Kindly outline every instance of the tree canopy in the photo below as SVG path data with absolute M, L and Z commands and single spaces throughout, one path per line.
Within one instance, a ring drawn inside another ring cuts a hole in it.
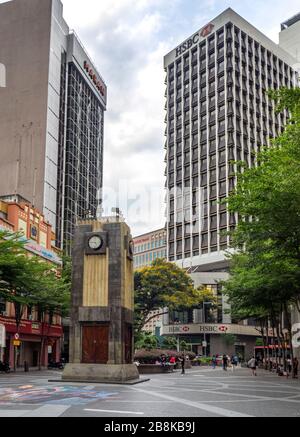
M 281 315 L 283 311 L 288 321 L 289 336 L 291 336 L 291 324 L 289 306 L 293 304 L 299 308 L 300 295 L 300 151 L 300 90 L 282 88 L 269 94 L 276 101 L 278 111 L 287 110 L 291 117 L 283 132 L 273 141 L 270 147 L 264 147 L 257 155 L 257 166 L 250 168 L 245 167 L 237 176 L 237 187 L 227 200 L 229 213 L 239 213 L 239 222 L 232 236 L 232 245 L 236 252 L 230 256 L 231 278 L 223 285 L 232 307 L 233 316 L 244 318 L 254 317 L 263 321 L 270 320 L 272 325 L 276 325 L 278 335 L 283 337 Z
M 50 263 L 42 261 L 40 257 L 36 256 L 30 256 L 24 247 L 25 242 L 19 239 L 21 234 L 2 231 L 0 233 L 0 296 L 5 300 L 13 303 L 15 307 L 17 329 L 26 306 L 37 306 L 41 313 L 46 312 L 52 313 L 57 312 L 61 314 L 67 310 L 69 304 L 70 288 L 69 277 L 63 273 L 61 279 L 58 275 L 58 269 Z
M 162 259 L 156 259 L 150 267 L 145 267 L 135 272 L 135 326 L 136 332 L 140 332 L 141 328 L 153 317 L 149 317 L 150 312 L 155 311 L 162 310 L 167 307 L 169 311 L 184 309 L 191 307 L 198 306 L 204 301 L 209 300 L 213 302 L 214 298 L 211 292 L 205 288 L 195 289 L 193 281 L 186 271 L 175 264 L 166 261 Z

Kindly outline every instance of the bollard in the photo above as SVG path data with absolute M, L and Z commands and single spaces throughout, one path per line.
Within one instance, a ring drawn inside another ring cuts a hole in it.
M 28 363 L 27 361 L 24 361 L 24 372 L 29 372 L 29 368 Z

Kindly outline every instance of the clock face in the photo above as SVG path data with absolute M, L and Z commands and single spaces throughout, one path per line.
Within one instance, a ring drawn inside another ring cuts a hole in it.
M 93 236 L 89 239 L 88 243 L 89 247 L 94 250 L 98 250 L 99 249 L 102 247 L 103 243 L 102 239 L 98 236 Z

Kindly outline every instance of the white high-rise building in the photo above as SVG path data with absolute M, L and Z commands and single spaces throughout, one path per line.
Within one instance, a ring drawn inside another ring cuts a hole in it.
M 294 18 L 285 24 L 287 28 L 281 32 L 281 45 L 277 45 L 243 18 L 229 8 L 180 44 L 164 57 L 166 76 L 166 168 L 168 197 L 167 202 L 167 245 L 168 259 L 188 269 L 197 285 L 203 284 L 211 287 L 220 300 L 219 310 L 213 315 L 207 309 L 200 314 L 198 310 L 183 314 L 170 315 L 169 324 L 180 321 L 186 323 L 187 327 L 181 334 L 187 336 L 197 328 L 189 326 L 200 319 L 204 322 L 225 323 L 229 332 L 243 334 L 243 327 L 234 328 L 226 310 L 226 303 L 220 292 L 219 281 L 228 278 L 228 263 L 225 252 L 231 247 L 228 232 L 234 229 L 238 221 L 238 214 L 229 214 L 223 201 L 235 187 L 237 166 L 232 162 L 243 160 L 248 167 L 256 166 L 255 154 L 262 146 L 270 144 L 270 139 L 279 135 L 287 121 L 287 112 L 275 113 L 275 105 L 266 92 L 281 86 L 294 87 L 296 83 L 295 65 L 298 52 L 295 41 L 299 40 L 300 21 Z M 215 333 L 210 335 L 209 348 L 212 353 L 220 352 Z M 208 340 L 202 337 L 199 324 L 198 344 Z M 172 326 L 165 331 L 174 332 Z M 238 343 L 245 343 L 240 337 Z
M 279 34 L 279 46 L 294 57 L 300 63 L 300 13 L 281 24 L 281 31 Z

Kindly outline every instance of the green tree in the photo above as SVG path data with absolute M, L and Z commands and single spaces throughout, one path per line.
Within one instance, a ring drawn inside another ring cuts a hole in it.
M 236 189 L 227 200 L 229 213 L 238 213 L 240 219 L 236 230 L 232 235 L 232 245 L 235 249 L 235 254 L 230 256 L 231 276 L 224 286 L 232 307 L 233 314 L 240 318 L 254 317 L 260 320 L 262 329 L 267 334 L 268 321 L 277 333 L 278 340 L 284 346 L 284 334 L 281 321 L 283 312 L 287 320 L 289 337 L 291 341 L 291 329 L 290 306 L 294 305 L 300 310 L 300 180 L 299 176 L 300 162 L 300 89 L 289 90 L 282 88 L 269 94 L 277 101 L 278 112 L 286 108 L 290 114 L 290 120 L 283 133 L 268 147 L 263 148 L 257 156 L 258 166 L 250 169 L 245 164 L 241 173 L 237 174 L 238 181 Z
M 168 262 L 162 259 L 156 259 L 150 267 L 145 267 L 140 270 L 135 272 L 134 282 L 135 288 L 135 331 L 137 338 L 141 331 L 142 327 L 152 319 L 165 313 L 162 309 L 167 307 L 170 311 L 184 309 L 191 307 L 197 306 L 202 302 L 204 298 L 208 298 L 208 291 L 205 289 L 195 289 L 192 280 L 185 270 L 180 268 L 176 264 Z M 160 313 L 150 316 L 151 311 L 161 311 Z
M 137 341 L 135 343 L 135 348 L 137 349 L 141 349 L 152 350 L 157 348 L 159 343 L 157 337 L 154 335 L 148 332 L 142 332 L 139 337 Z
M 70 302 L 70 287 L 69 266 L 62 271 L 61 278 L 58 274 L 60 269 L 52 266 L 52 264 L 42 261 L 40 257 L 34 256 L 29 257 L 27 252 L 24 247 L 26 241 L 20 240 L 20 233 L 0 232 L 0 296 L 7 301 L 13 303 L 15 310 L 15 319 L 17 332 L 19 332 L 19 326 L 27 306 L 34 306 L 38 309 L 39 319 L 42 325 L 42 339 L 39 366 L 46 336 L 45 327 L 46 313 L 48 318 L 48 322 L 51 324 L 53 315 L 57 313 L 64 315 L 68 310 Z

